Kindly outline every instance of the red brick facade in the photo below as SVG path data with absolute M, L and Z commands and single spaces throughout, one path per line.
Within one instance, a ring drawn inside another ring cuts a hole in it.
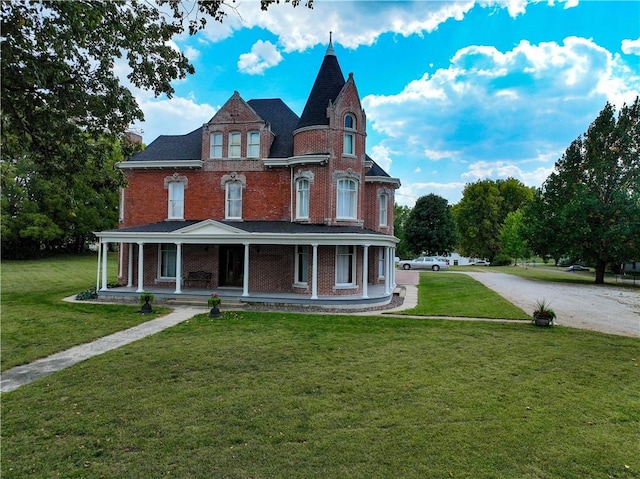
M 180 157 L 165 159 L 163 150 L 156 148 L 159 159 L 125 162 L 121 166 L 128 180 L 121 206 L 121 230 L 104 233 L 104 242 L 122 242 L 119 277 L 121 284 L 138 284 L 138 254 L 143 247 L 143 284 L 137 287 L 166 286 L 179 290 L 174 277 L 185 278 L 191 271 L 208 271 L 212 276 L 210 288 L 241 287 L 250 292 L 316 294 L 320 296 L 353 296 L 364 292 L 363 279 L 370 285 L 387 283 L 395 241 L 393 234 L 394 190 L 400 183 L 379 169 L 371 170 L 373 164 L 366 154 L 366 118 L 353 78 L 350 74 L 338 96 L 326 106 L 327 123 L 298 128 L 291 136 L 292 155 L 286 158 L 269 156 L 278 137 L 272 130 L 272 124 L 263 118 L 236 92 L 201 130 L 200 155 L 186 162 Z M 330 236 L 308 234 L 299 229 L 295 237 L 267 228 L 267 233 L 243 232 L 243 226 L 252 222 L 280 224 L 321 225 L 335 228 L 324 229 Z M 160 251 L 162 243 L 181 248 L 181 259 L 174 267 L 180 269 L 176 276 L 162 277 L 160 262 L 165 261 Z M 308 214 L 299 217 L 297 184 L 302 180 L 308 181 Z M 183 196 L 179 198 L 181 217 L 170 216 L 170 189 L 180 182 Z M 302 272 L 296 247 L 307 248 L 306 281 L 297 281 Z M 240 217 L 227 218 L 227 203 L 240 206 Z M 386 224 L 380 224 L 380 197 L 386 198 Z M 183 235 L 176 220 L 197 229 Z M 241 199 L 227 191 L 229 183 L 240 189 Z M 317 270 L 314 275 L 312 253 L 317 251 Z M 174 229 L 155 226 L 164 222 Z M 353 204 L 356 209 L 344 208 L 345 203 Z M 167 233 L 156 235 L 154 227 Z M 243 265 L 248 254 L 249 265 Z M 133 257 L 129 259 L 130 243 Z

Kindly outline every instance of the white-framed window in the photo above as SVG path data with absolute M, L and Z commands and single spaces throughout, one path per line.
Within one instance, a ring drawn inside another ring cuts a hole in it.
M 355 247 L 352 245 L 338 245 L 336 248 L 336 286 L 354 286 L 355 284 L 356 269 L 355 252 Z
M 386 273 L 386 269 L 385 252 L 386 248 L 384 247 L 379 247 L 378 256 L 378 277 L 381 278 L 385 277 Z
M 225 215 L 226 219 L 242 219 L 242 183 L 239 181 L 230 181 L 225 184 L 226 194 L 226 204 Z
M 247 134 L 247 157 L 254 158 L 258 158 L 260 155 L 260 135 L 259 131 L 249 131 Z
M 231 158 L 239 158 L 241 155 L 241 132 L 230 132 L 229 135 L 228 156 Z
M 385 192 L 379 196 L 379 226 L 388 226 L 388 196 Z
M 337 181 L 337 219 L 357 219 L 357 184 L 355 180 L 349 179 L 341 179 Z
M 184 219 L 184 183 L 173 181 L 168 184 L 168 219 Z
M 352 114 L 347 114 L 344 118 L 344 130 L 345 128 L 343 147 L 343 153 L 347 155 L 355 155 L 355 133 L 356 123 L 355 118 Z
M 296 280 L 295 281 L 296 285 L 306 286 L 308 282 L 309 253 L 309 246 L 299 245 L 296 248 L 295 275 Z
M 304 178 L 300 179 L 296 182 L 296 218 L 301 219 L 305 219 L 309 218 L 309 193 L 310 183 L 308 179 Z
M 222 158 L 223 150 L 223 134 L 219 132 L 214 132 L 210 134 L 210 158 Z
M 158 273 L 159 278 L 176 278 L 176 268 L 177 248 L 176 244 L 161 244 L 159 250 Z

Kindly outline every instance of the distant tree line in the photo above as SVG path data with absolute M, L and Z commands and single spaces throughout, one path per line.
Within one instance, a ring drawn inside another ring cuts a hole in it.
M 509 263 L 535 255 L 554 260 L 557 264 L 562 257 L 594 265 L 596 272 L 595 283 L 603 283 L 606 266 L 614 269 L 620 263 L 640 260 L 640 99 L 636 98 L 632 105 L 624 105 L 617 114 L 614 107 L 608 103 L 583 135 L 575 139 L 555 165 L 555 170 L 539 189 L 529 188 L 516 179 L 496 180 L 482 180 L 466 185 L 461 201 L 451 207 L 444 198 L 432 194 L 419 198 L 413 208 L 396 206 L 395 234 L 401 241 L 396 251 L 404 257 L 421 254 L 441 255 L 456 251 L 464 256 L 484 258 L 495 264 Z

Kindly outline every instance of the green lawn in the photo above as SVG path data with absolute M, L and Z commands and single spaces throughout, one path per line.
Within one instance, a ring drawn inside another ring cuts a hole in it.
M 420 278 L 417 308 L 403 310 L 400 314 L 428 316 L 447 316 L 500 319 L 530 319 L 531 316 L 502 297 L 467 275 L 446 272 L 448 273 L 421 273 Z
M 92 340 L 146 321 L 169 309 L 158 309 L 154 315 L 144 316 L 138 314 L 139 306 L 81 304 L 63 303 L 62 298 L 73 295 L 90 288 L 95 288 L 96 280 L 97 255 L 73 256 L 30 261 L 2 261 L 1 307 L 2 327 L 0 369 L 4 370 Z M 107 262 L 110 267 L 109 279 L 115 282 L 117 261 L 115 255 Z
M 454 266 L 449 270 L 453 272 L 497 272 L 510 274 L 533 280 L 567 283 L 588 284 L 594 284 L 595 277 L 595 273 L 593 269 L 587 272 L 566 272 L 564 267 L 556 267 L 549 265 L 545 265 L 541 263 L 536 266 L 502 266 L 496 267 Z M 623 282 L 615 274 L 607 273 L 605 276 L 605 285 L 614 285 L 618 287 L 635 287 L 630 277 Z M 640 281 L 636 281 L 636 287 L 640 287 Z
M 640 341 L 559 327 L 544 329 L 522 324 L 462 322 L 379 317 L 308 315 L 252 312 L 235 314 L 235 319 L 211 320 L 203 315 L 154 336 L 84 362 L 2 396 L 2 478 L 170 477 L 175 478 L 526 478 L 565 479 L 639 477 L 638 434 L 640 419 Z
M 205 314 L 155 335 L 75 365 L 2 396 L 1 478 L 158 478 L 499 478 L 563 479 L 640 477 L 638 446 L 640 423 L 640 340 L 560 327 L 537 328 L 528 323 L 487 323 L 372 316 L 248 312 L 226 313 L 223 320 L 210 320 Z M 136 313 L 138 306 L 67 305 L 59 299 L 87 288 L 95 281 L 95 257 L 3 263 L 2 319 L 3 365 L 46 352 L 146 320 Z M 422 302 L 449 308 L 445 314 L 463 314 L 507 317 L 508 304 L 498 303 L 490 291 L 462 274 L 422 274 L 419 314 L 436 314 Z

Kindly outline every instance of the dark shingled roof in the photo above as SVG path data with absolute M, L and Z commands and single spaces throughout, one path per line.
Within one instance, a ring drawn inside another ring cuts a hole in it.
M 365 176 L 386 177 L 390 177 L 380 166 L 367 155 L 366 156 L 367 160 L 372 162 L 372 166 Z
M 250 107 L 264 120 L 270 123 L 272 132 L 276 135 L 270 151 L 269 158 L 287 158 L 293 156 L 293 132 L 300 118 L 280 99 L 252 99 L 247 102 Z
M 300 119 L 298 123 L 297 128 L 319 125 L 329 125 L 326 111 L 330 101 L 334 101 L 345 84 L 345 80 L 336 56 L 328 51 L 325 56 Z
M 161 135 L 146 147 L 146 149 L 132 156 L 131 161 L 146 161 L 169 160 L 200 160 L 202 155 L 202 127 L 201 127 L 185 135 Z
M 251 233 L 303 234 L 383 234 L 375 231 L 355 226 L 332 226 L 321 224 L 302 224 L 285 221 L 248 221 L 238 222 L 221 220 L 217 222 Z M 136 233 L 170 233 L 186 227 L 191 226 L 205 220 L 188 220 L 184 221 L 166 221 L 155 223 L 112 230 L 109 232 Z

